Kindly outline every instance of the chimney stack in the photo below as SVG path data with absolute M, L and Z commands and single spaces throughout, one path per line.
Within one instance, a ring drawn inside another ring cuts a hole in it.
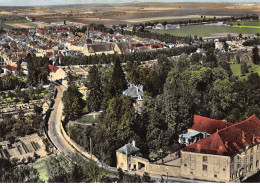
M 132 144 L 135 148 L 136 147 L 136 143 L 133 139 Z
M 245 139 L 245 134 L 243 130 L 242 133 L 242 142 L 245 143 L 246 142 Z
M 200 151 L 201 149 L 201 144 L 197 143 L 197 150 Z
M 225 141 L 225 147 L 228 147 L 228 143 L 229 142 Z

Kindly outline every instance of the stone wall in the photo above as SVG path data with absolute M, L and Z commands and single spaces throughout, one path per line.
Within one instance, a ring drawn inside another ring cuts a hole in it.
M 192 179 L 196 179 L 212 181 L 221 182 L 229 182 L 230 178 L 230 158 L 229 156 L 225 156 L 206 154 L 197 153 L 189 152 L 182 151 L 181 154 L 182 161 L 181 168 L 181 176 L 187 178 Z

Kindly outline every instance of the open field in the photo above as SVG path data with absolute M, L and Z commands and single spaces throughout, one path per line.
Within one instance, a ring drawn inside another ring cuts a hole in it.
M 9 14 L 24 16 L 35 17 L 36 21 L 43 21 L 48 23 L 55 22 L 59 22 L 63 20 L 82 23 L 84 24 L 93 22 L 102 23 L 106 25 L 125 23 L 129 23 L 142 22 L 152 20 L 158 20 L 177 19 L 186 17 L 189 19 L 193 18 L 192 15 L 197 15 L 196 17 L 203 15 L 212 17 L 215 16 L 229 16 L 244 15 L 252 13 L 260 12 L 260 7 L 258 3 L 244 4 L 233 4 L 225 3 L 227 4 L 217 3 L 165 3 L 155 2 L 153 3 L 136 3 L 104 4 L 73 5 L 53 6 L 22 7 L 0 7 L 0 12 L 4 12 L 4 14 Z
M 152 30 L 150 31 L 159 33 L 163 34 L 166 33 L 178 36 L 187 36 L 192 35 L 192 36 L 196 35 L 200 37 L 205 37 L 216 36 L 216 34 L 219 36 L 227 36 L 227 33 L 240 34 L 238 33 L 247 34 L 253 34 L 258 33 L 260 32 L 259 28 L 241 27 L 242 28 L 238 27 L 218 26 L 200 25 L 192 25 L 190 26 L 181 26 L 181 28 L 180 29 L 164 30 Z M 223 33 L 223 35 L 220 34 Z
M 13 23 L 9 22 L 10 23 L 6 23 L 4 24 L 13 28 L 33 28 L 37 27 L 41 28 L 47 26 L 51 26 L 50 24 L 41 22 L 17 22 Z
M 142 18 L 130 19 L 124 21 L 131 23 L 146 22 L 152 21 L 150 22 L 157 21 L 175 21 L 186 20 L 190 20 L 201 19 L 201 15 L 188 15 L 184 16 L 174 16 L 162 17 L 158 17 Z M 215 16 L 216 17 L 218 18 L 223 17 L 228 17 L 226 16 Z M 208 16 L 206 17 L 209 18 L 213 18 L 214 16 Z

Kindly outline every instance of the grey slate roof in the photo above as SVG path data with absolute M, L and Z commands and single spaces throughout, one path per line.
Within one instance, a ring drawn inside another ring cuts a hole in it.
M 130 97 L 134 98 L 138 98 L 143 99 L 144 94 L 143 93 L 143 86 L 141 85 L 136 86 L 132 84 L 131 83 L 127 90 L 123 91 L 123 94 Z
M 140 149 L 132 145 L 132 143 L 127 143 L 129 144 L 126 144 L 122 147 L 117 150 L 119 152 L 124 154 L 131 155 L 139 152 Z

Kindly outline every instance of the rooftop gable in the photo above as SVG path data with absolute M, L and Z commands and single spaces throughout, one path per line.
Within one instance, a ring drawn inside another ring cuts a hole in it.
M 218 130 L 220 130 L 229 126 L 233 124 L 223 120 L 217 120 L 205 117 L 198 115 L 194 115 L 193 126 L 189 129 L 197 130 L 195 131 L 205 132 L 209 134 L 213 134 L 214 133 Z
M 182 149 L 182 151 L 196 152 L 198 153 L 213 154 L 229 156 L 233 155 L 244 149 L 248 146 L 251 146 L 255 144 L 260 142 L 260 120 L 254 115 L 252 115 L 252 116 L 245 120 L 241 122 L 237 123 L 225 128 L 218 131 L 211 135 L 192 144 Z

